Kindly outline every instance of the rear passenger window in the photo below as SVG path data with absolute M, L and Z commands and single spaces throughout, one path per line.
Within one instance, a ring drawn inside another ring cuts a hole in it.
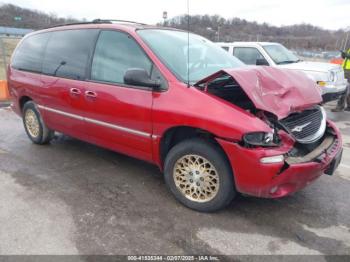
M 16 69 L 33 72 L 41 73 L 42 61 L 44 53 L 45 47 L 49 38 L 49 33 L 42 33 L 38 34 L 25 38 L 17 49 L 12 60 L 11 66 Z
M 52 35 L 47 45 L 43 65 L 43 73 L 49 75 L 73 79 L 80 80 L 85 79 L 85 75 L 88 64 L 98 32 L 98 30 L 92 29 L 86 30 L 76 30 L 56 31 L 51 33 Z
M 137 43 L 128 35 L 124 33 L 113 31 L 102 31 L 99 37 L 96 47 L 91 70 L 91 79 L 104 82 L 119 83 L 124 84 L 124 75 L 127 70 L 131 68 L 141 68 L 146 70 L 150 75 L 152 66 L 151 62 Z

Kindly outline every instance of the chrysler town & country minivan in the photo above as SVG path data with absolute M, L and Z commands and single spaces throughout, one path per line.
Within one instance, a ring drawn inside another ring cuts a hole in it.
M 271 67 L 248 67 L 213 43 L 201 36 L 178 30 L 132 23 L 97 20 L 89 23 L 59 26 L 35 32 L 25 36 L 16 49 L 8 69 L 8 81 L 11 95 L 14 99 L 13 110 L 23 118 L 24 128 L 29 138 L 36 144 L 47 144 L 53 137 L 55 131 L 155 164 L 163 171 L 167 187 L 181 203 L 193 209 L 206 212 L 218 210 L 228 205 L 238 192 L 253 196 L 269 198 L 283 197 L 303 188 L 324 173 L 331 175 L 341 160 L 342 140 L 339 131 L 332 122 L 326 119 L 325 111 L 321 106 L 321 95 L 314 82 L 300 72 L 283 70 Z

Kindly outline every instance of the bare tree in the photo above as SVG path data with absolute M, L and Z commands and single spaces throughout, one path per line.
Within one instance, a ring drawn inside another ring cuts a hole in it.
M 217 15 L 210 16 L 208 15 L 196 15 L 190 17 L 191 24 L 190 27 L 190 31 L 201 35 L 214 41 L 218 41 L 218 34 L 221 41 L 225 42 L 242 41 L 270 41 L 282 43 L 290 48 L 295 49 L 331 50 L 339 50 L 339 42 L 346 37 L 345 30 L 339 30 L 335 31 L 323 29 L 309 24 L 300 24 L 296 25 L 279 27 L 270 25 L 266 23 L 260 24 L 256 22 L 250 22 L 244 19 L 236 18 L 226 19 Z M 168 26 L 180 29 L 187 30 L 187 21 L 185 15 L 168 19 Z

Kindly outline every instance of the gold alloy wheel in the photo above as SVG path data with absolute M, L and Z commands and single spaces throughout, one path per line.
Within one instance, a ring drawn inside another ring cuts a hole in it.
M 179 191 L 187 198 L 192 201 L 197 202 L 207 202 L 215 197 L 219 190 L 219 176 L 217 171 L 213 165 L 205 158 L 200 155 L 186 155 L 176 161 L 173 172 L 173 178 L 176 186 Z
M 38 137 L 40 132 L 39 121 L 35 113 L 32 109 L 27 109 L 25 113 L 25 124 L 28 131 L 31 136 L 35 138 Z

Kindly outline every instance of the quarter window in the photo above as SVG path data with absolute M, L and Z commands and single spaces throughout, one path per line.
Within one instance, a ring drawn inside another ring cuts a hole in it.
M 152 64 L 151 62 L 137 43 L 127 34 L 115 31 L 101 31 L 96 47 L 91 70 L 91 79 L 93 80 L 105 82 L 117 83 L 124 84 L 124 75 L 127 70 L 131 68 L 140 68 L 144 69 L 151 75 Z
M 29 36 L 23 40 L 23 41 L 17 49 L 12 60 L 11 66 L 16 69 L 33 72 L 41 73 L 42 61 L 44 53 L 45 47 L 49 38 L 49 33 L 41 33 L 43 34 L 38 34 L 31 36 Z
M 43 73 L 49 75 L 73 79 L 80 80 L 85 79 L 85 75 L 88 64 L 89 58 L 92 52 L 95 40 L 99 30 L 91 29 L 86 30 L 74 30 L 56 31 L 51 33 L 52 35 L 47 45 L 43 65 Z

